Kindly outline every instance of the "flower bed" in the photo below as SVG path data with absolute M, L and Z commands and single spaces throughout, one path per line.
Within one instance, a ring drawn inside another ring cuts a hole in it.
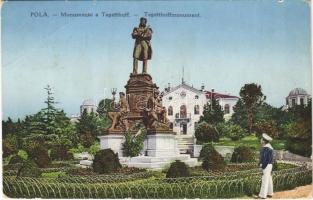
M 259 191 L 261 183 L 261 172 L 257 169 L 250 169 L 236 172 L 229 172 L 208 176 L 201 176 L 181 178 L 160 178 L 159 174 L 155 175 L 154 172 L 142 172 L 126 175 L 110 175 L 84 176 L 62 177 L 65 179 L 34 178 L 16 178 L 12 176 L 4 176 L 3 186 L 5 194 L 10 197 L 21 198 L 115 198 L 207 198 L 229 198 L 250 195 Z M 302 167 L 294 167 L 296 168 L 285 169 L 273 172 L 274 191 L 276 191 L 294 188 L 294 187 L 312 183 L 312 170 Z

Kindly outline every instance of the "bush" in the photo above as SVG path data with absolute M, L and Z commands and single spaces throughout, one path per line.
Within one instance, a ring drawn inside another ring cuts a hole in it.
M 231 158 L 231 162 L 241 163 L 246 162 L 250 162 L 254 160 L 254 156 L 253 152 L 249 147 L 245 146 L 240 146 L 235 148 Z
M 94 156 L 99 150 L 100 152 L 101 147 L 100 149 L 100 144 L 97 140 L 94 144 L 89 147 L 88 152 L 90 154 Z
M 262 120 L 258 122 L 254 125 L 254 128 L 253 128 L 256 133 L 256 136 L 261 139 L 262 133 L 266 133 L 273 138 L 278 138 L 279 134 L 279 132 L 277 124 L 274 120 Z
M 25 161 L 21 167 L 21 168 L 18 169 L 17 177 L 40 177 L 41 175 L 41 171 L 38 167 L 38 166 L 34 161 L 30 160 L 26 161 Z
M 50 154 L 50 158 L 53 160 L 69 160 L 73 159 L 73 154 L 69 152 L 67 147 L 66 146 L 56 145 L 57 146 L 53 146 L 53 148 L 51 150 Z
M 285 132 L 287 133 L 286 140 L 287 138 L 286 145 L 286 149 L 293 153 L 308 157 L 311 156 L 312 152 L 312 133 L 311 122 L 308 120 L 299 120 L 295 122 L 292 122 L 289 124 L 285 126 Z
M 146 137 L 146 130 L 142 128 L 141 130 L 140 128 L 136 135 L 133 135 L 130 131 L 126 131 L 124 134 L 125 138 L 125 142 L 122 145 L 123 155 L 129 157 L 134 157 L 139 155 L 144 146 L 144 141 Z
M 93 165 L 92 165 L 94 172 L 96 172 L 100 174 L 113 172 L 117 170 L 122 167 L 121 166 L 117 153 L 116 154 L 110 149 L 105 149 L 97 152 L 93 161 Z
M 174 161 L 176 162 L 171 163 L 170 167 L 167 172 L 166 177 L 167 178 L 171 178 L 184 177 L 188 177 L 189 175 L 189 171 L 188 167 L 185 163 L 178 160 Z
M 222 136 L 227 137 L 234 141 L 236 141 L 244 137 L 245 135 L 245 130 L 238 125 L 228 122 L 226 123 L 219 123 L 217 126 L 218 132 L 219 130 L 220 135 L 224 135 Z
M 211 125 L 205 122 L 200 122 L 196 127 L 195 134 L 197 141 L 198 144 L 200 144 L 215 141 L 213 142 L 218 142 L 219 140 L 219 135 L 217 129 Z
M 50 159 L 48 153 L 48 151 L 44 146 L 38 145 L 37 144 L 34 148 L 30 149 L 29 148 L 27 152 L 28 154 L 30 159 L 34 160 L 35 163 L 40 167 L 48 167 L 48 166 L 50 163 Z
M 14 155 L 10 160 L 8 164 L 12 164 L 23 163 L 24 161 L 20 156 L 16 155 Z
M 203 161 L 202 164 L 202 168 L 208 171 L 212 170 L 213 171 L 217 171 L 224 170 L 226 166 L 226 164 L 223 158 L 215 149 L 212 144 L 207 144 L 203 146 L 200 152 L 200 154 L 199 159 Z

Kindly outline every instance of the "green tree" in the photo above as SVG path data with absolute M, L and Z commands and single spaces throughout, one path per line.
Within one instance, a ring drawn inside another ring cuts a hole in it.
M 208 102 L 204 107 L 203 113 L 201 117 L 200 115 L 200 119 L 199 122 L 206 122 L 206 123 L 214 125 L 214 126 L 221 122 L 224 122 L 224 113 L 217 99 L 213 98 L 212 101 L 212 105 Z
M 231 117 L 230 122 L 232 122 L 234 124 L 241 126 L 243 129 L 248 130 L 248 125 L 247 112 L 246 107 L 245 107 L 243 102 L 242 99 L 239 99 L 236 104 L 233 108 L 234 112 L 232 116 Z
M 126 130 L 124 134 L 125 138 L 125 142 L 122 144 L 123 156 L 129 157 L 133 157 L 138 156 L 141 150 L 143 149 L 144 145 L 144 141 L 146 137 L 146 129 L 143 127 L 141 127 L 137 133 L 135 135 L 133 134 L 128 130 Z
M 312 109 L 311 101 L 309 101 L 308 105 L 299 105 L 292 108 L 287 111 L 291 114 L 291 118 L 294 118 L 295 120 L 285 125 L 286 139 L 287 139 L 286 148 L 291 152 L 305 156 L 310 156 L 312 153 L 312 113 L 311 109 Z
M 265 96 L 263 95 L 261 86 L 254 83 L 250 83 L 252 84 L 246 84 L 241 88 L 240 92 L 240 96 L 242 100 L 244 106 L 245 106 L 247 114 L 248 127 L 249 133 L 252 133 L 252 129 L 254 121 L 254 116 L 258 106 L 265 100 Z
M 97 136 L 100 135 L 101 131 L 101 121 L 100 121 L 98 116 L 93 112 L 90 113 L 90 114 L 85 111 L 84 111 L 81 116 L 76 125 L 77 132 L 80 136 L 80 142 L 85 148 L 89 148 L 96 140 Z
M 218 142 L 219 140 L 219 135 L 218 131 L 215 127 L 211 125 L 206 122 L 201 122 L 197 124 L 195 132 L 195 136 L 197 140 L 197 143 L 200 144 L 210 142 Z

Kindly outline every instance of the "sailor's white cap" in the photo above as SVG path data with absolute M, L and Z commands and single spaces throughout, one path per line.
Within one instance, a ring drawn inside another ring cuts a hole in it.
M 265 133 L 262 134 L 262 138 L 264 138 L 266 140 L 270 142 L 273 140 L 270 136 Z

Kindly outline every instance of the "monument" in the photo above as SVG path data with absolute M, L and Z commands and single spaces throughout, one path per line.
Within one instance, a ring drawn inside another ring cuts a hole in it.
M 99 137 L 100 143 L 102 149 L 110 148 L 114 151 L 118 153 L 121 163 L 130 166 L 146 168 L 160 168 L 165 165 L 174 160 L 181 160 L 193 165 L 196 163 L 196 159 L 191 159 L 189 155 L 180 155 L 177 145 L 174 133 L 167 118 L 166 108 L 162 106 L 162 98 L 157 86 L 153 81 L 151 76 L 148 72 L 148 62 L 152 57 L 152 48 L 150 43 L 153 31 L 147 24 L 147 18 L 140 18 L 140 22 L 139 26 L 134 28 L 131 35 L 135 42 L 133 54 L 133 70 L 125 87 L 126 91 L 126 95 L 122 92 L 119 93 L 120 98 L 118 103 L 115 102 L 116 89 L 112 90 L 113 99 L 112 104 L 114 111 L 108 113 L 109 118 L 113 121 L 111 127 L 105 131 L 104 135 Z M 124 132 L 129 131 L 134 134 L 138 132 L 137 123 L 143 123 L 147 131 L 147 137 L 144 143 L 144 147 L 142 151 L 142 156 L 127 158 L 123 157 L 122 148 L 122 144 L 124 141 Z M 142 60 L 142 73 L 138 73 L 138 62 Z

